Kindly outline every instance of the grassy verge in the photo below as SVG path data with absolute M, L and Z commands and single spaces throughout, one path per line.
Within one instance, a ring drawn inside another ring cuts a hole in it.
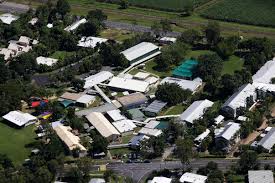
M 234 74 L 235 71 L 240 70 L 243 68 L 244 60 L 236 56 L 231 56 L 228 60 L 223 62 L 223 68 L 222 72 L 223 76 L 225 74 Z
M 177 105 L 169 108 L 164 112 L 164 115 L 177 115 L 182 113 L 187 107 L 187 106 L 180 104 Z
M 5 154 L 7 154 L 8 157 L 12 159 L 12 160 L 15 164 L 19 164 L 30 155 L 30 149 L 25 148 L 25 145 L 30 143 L 34 141 L 36 136 L 34 132 L 34 127 L 33 125 L 20 129 L 15 129 L 1 122 L 0 123 L 0 153 Z

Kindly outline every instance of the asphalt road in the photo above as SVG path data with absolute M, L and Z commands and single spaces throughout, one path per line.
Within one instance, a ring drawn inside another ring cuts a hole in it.
M 142 178 L 143 178 L 155 170 L 168 169 L 177 169 L 182 168 L 182 164 L 178 161 L 169 161 L 167 162 L 163 162 L 141 163 L 112 163 L 107 165 L 107 169 L 113 170 L 114 171 L 123 176 L 127 176 L 133 179 L 137 183 L 141 182 Z M 215 160 L 203 159 L 199 159 L 191 162 L 189 166 L 190 167 L 194 170 L 197 170 L 198 168 L 206 166 L 208 162 L 212 161 L 217 163 L 220 170 L 227 171 L 232 165 L 236 164 L 237 160 L 231 160 L 223 159 Z M 272 166 L 270 167 L 275 167 L 275 160 L 261 160 L 260 163 L 262 167 L 266 164 L 270 164 Z
M 10 13 L 23 13 L 28 11 L 29 10 L 29 6 L 21 4 L 14 3 L 5 1 L 6 2 L 0 3 L 0 10 L 1 12 Z

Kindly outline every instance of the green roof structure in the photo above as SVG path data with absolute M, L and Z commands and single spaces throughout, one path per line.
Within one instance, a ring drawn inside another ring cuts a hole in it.
M 191 78 L 193 75 L 193 69 L 198 65 L 198 61 L 197 60 L 193 60 L 189 59 L 189 60 L 184 61 L 180 66 L 175 69 L 172 73 L 174 76 L 186 78 Z

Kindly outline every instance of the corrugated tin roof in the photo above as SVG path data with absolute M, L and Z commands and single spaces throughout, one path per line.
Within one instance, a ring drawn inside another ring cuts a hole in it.
M 254 171 L 248 171 L 248 175 L 249 183 L 274 183 L 274 181 L 273 172 L 270 170 L 258 170 Z
M 198 119 L 204 115 L 206 109 L 210 107 L 214 104 L 213 102 L 206 99 L 207 100 L 202 100 L 193 102 L 180 116 L 180 119 L 183 121 L 190 122 L 188 123 L 193 123 L 194 120 Z
M 91 37 L 82 37 L 80 41 L 79 39 L 78 46 L 86 48 L 95 48 L 97 45 L 108 41 L 108 39 L 98 37 L 94 37 L 90 36 Z
M 275 128 L 273 127 L 258 143 L 258 145 L 263 147 L 264 148 L 268 150 L 271 150 L 275 143 Z
M 166 102 L 158 101 L 160 100 L 156 100 L 152 102 L 149 106 L 144 109 L 144 111 L 149 112 L 155 113 L 159 113 L 167 104 Z
M 88 21 L 84 18 L 82 19 L 81 19 L 75 22 L 64 29 L 64 30 L 70 32 L 68 31 L 72 31 L 76 29 L 82 24 L 86 23 Z
M 115 110 L 107 111 L 107 114 L 111 117 L 113 121 L 118 121 L 126 119 L 126 117 L 122 115 L 121 116 L 121 111 L 117 109 Z
M 223 138 L 229 141 L 233 138 L 236 133 L 240 130 L 240 124 L 232 122 L 229 122 L 224 128 L 224 130 L 217 135 L 216 138 L 222 137 Z
M 169 83 L 169 84 L 174 83 L 179 85 L 182 89 L 187 90 L 187 89 L 193 92 L 199 87 L 202 85 L 202 81 L 196 80 L 188 80 L 176 78 L 171 77 L 167 77 L 163 79 L 160 84 Z
M 112 124 L 106 119 L 102 113 L 97 112 L 93 112 L 89 114 L 86 117 L 88 120 L 97 130 L 103 137 L 109 137 L 113 135 L 120 135 L 120 134 Z
M 137 127 L 133 122 L 132 120 L 128 120 L 124 119 L 125 120 L 117 121 L 112 123 L 120 133 L 124 133 L 127 132 L 132 131 Z
M 78 98 L 76 102 L 86 104 L 92 102 L 90 101 L 95 101 L 96 97 L 92 95 L 89 95 L 85 94 L 83 95 L 79 98 Z
M 147 91 L 150 84 L 144 81 L 136 80 L 132 79 L 128 79 L 117 77 L 113 77 L 109 83 L 108 86 L 111 87 L 126 90 L 139 92 L 143 92 L 143 93 Z
M 275 77 L 275 71 L 274 73 L 275 67 L 275 57 L 273 60 L 266 62 L 264 66 L 263 66 L 258 70 L 256 74 L 254 74 L 252 78 L 253 80 L 253 82 L 266 83 L 266 84 L 270 83 L 271 79 Z
M 162 134 L 162 131 L 158 129 L 154 129 L 148 128 L 143 127 L 139 132 L 141 134 L 147 135 L 150 136 L 155 136 L 156 137 Z
M 158 49 L 160 48 L 152 43 L 147 42 L 143 42 L 141 43 L 140 43 L 136 45 L 121 52 L 129 61 L 135 60 L 136 59 L 153 51 Z
M 147 98 L 144 94 L 138 92 L 136 93 L 135 93 L 121 97 L 120 96 L 117 100 L 124 106 L 127 106 L 135 104 L 141 104 L 146 103 L 148 99 Z
M 12 111 L 6 114 L 7 115 L 2 116 L 3 118 L 15 124 L 20 127 L 25 125 L 25 124 L 30 122 L 31 121 L 35 121 L 37 118 L 34 116 L 28 113 L 24 113 L 20 111 Z
M 84 87 L 85 89 L 90 88 L 109 79 L 113 77 L 114 76 L 111 72 L 107 71 L 102 71 L 94 75 L 90 76 L 86 78 L 85 79 L 85 83 Z
M 205 183 L 207 179 L 207 176 L 205 176 L 197 174 L 187 172 L 183 174 L 180 179 L 180 182 L 197 183 Z

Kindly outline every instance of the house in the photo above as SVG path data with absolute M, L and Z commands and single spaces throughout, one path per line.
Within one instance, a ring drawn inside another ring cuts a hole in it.
M 120 135 L 120 134 L 114 126 L 106 119 L 102 113 L 98 112 L 92 112 L 86 116 L 87 119 L 90 123 L 102 136 L 106 138 L 110 141 L 113 141 L 117 139 Z
M 4 60 L 6 61 L 15 56 L 16 54 L 16 52 L 7 48 L 0 48 L 0 55 L 4 55 Z
M 6 120 L 10 122 L 19 127 L 24 127 L 32 124 L 36 122 L 37 122 L 37 118 L 34 116 L 28 113 L 26 113 L 19 111 L 12 111 L 3 116 L 2 117 Z
M 208 129 L 206 129 L 206 130 L 194 139 L 194 142 L 198 145 L 210 134 L 210 130 Z
M 226 152 L 229 152 L 230 149 L 233 144 L 237 143 L 240 139 L 239 133 L 238 133 L 241 127 L 240 128 L 240 124 L 233 122 L 229 122 L 227 125 L 215 134 L 215 142 L 217 149 L 219 149 Z
M 185 172 L 187 173 L 185 173 L 181 176 L 180 181 L 182 183 L 206 183 L 207 177 L 208 176 L 205 176 L 193 173 Z
M 112 121 L 117 122 L 115 121 L 125 120 L 126 118 L 126 117 L 122 115 L 120 110 L 116 109 L 117 110 L 111 110 L 106 112 L 108 115 L 112 120 Z
M 270 129 L 267 133 L 257 144 L 259 146 L 263 148 L 263 150 L 268 151 L 266 152 L 271 152 L 272 150 L 273 145 L 274 147 L 275 141 L 275 127 L 274 127 Z
M 131 64 L 137 62 L 141 63 L 154 57 L 160 54 L 161 53 L 159 47 L 155 45 L 152 43 L 147 42 L 143 42 L 136 45 L 121 52 L 126 58 L 126 59 L 130 61 Z
M 224 116 L 220 115 L 218 116 L 214 119 L 215 126 L 216 125 L 218 125 L 224 121 Z
M 82 19 L 81 19 L 68 26 L 64 29 L 65 31 L 70 32 L 75 30 L 82 24 L 86 23 L 88 21 L 84 18 Z
M 37 57 L 36 60 L 37 64 L 40 65 L 46 65 L 51 67 L 51 66 L 55 65 L 58 61 L 58 59 L 51 58 L 40 56 L 41 57 Z
M 90 179 L 89 183 L 105 183 L 106 181 L 104 179 L 100 178 L 93 178 L 91 179 Z
M 190 90 L 192 93 L 193 94 L 197 92 L 202 85 L 203 82 L 202 81 L 200 78 L 197 78 L 193 80 L 188 80 L 177 78 L 171 77 L 167 77 L 163 79 L 160 84 L 168 83 L 169 84 L 176 84 L 180 86 L 183 90 Z
M 83 95 L 79 98 L 76 100 L 76 104 L 81 107 L 88 107 L 95 102 L 96 98 L 96 97 L 92 95 L 87 95 L 85 94 Z
M 270 170 L 252 170 L 248 171 L 248 182 L 251 183 L 274 183 L 274 179 L 273 172 Z
M 80 41 L 79 39 L 78 45 L 79 47 L 90 48 L 95 48 L 96 46 L 108 41 L 108 39 L 96 37 L 89 36 L 91 37 L 82 37 Z
M 140 147 L 140 143 L 145 140 L 149 140 L 147 139 L 151 138 L 145 135 L 142 134 L 135 136 L 128 142 L 130 143 L 128 143 L 131 148 L 136 149 Z
M 145 135 L 152 136 L 156 137 L 162 134 L 162 130 L 156 129 L 147 128 L 143 127 L 139 132 L 139 134 L 144 134 Z
M 149 83 L 147 82 L 133 79 L 129 79 L 118 77 L 113 77 L 110 81 L 108 85 L 110 88 L 120 90 L 118 91 L 123 91 L 140 92 L 144 93 L 147 92 L 149 89 Z
M 275 78 L 275 72 L 274 74 L 275 66 L 275 58 L 272 59 L 274 60 L 267 61 L 264 66 L 263 66 L 252 76 L 253 82 L 269 84 L 271 83 L 271 79 L 274 78 Z
M 162 37 L 159 41 L 161 42 L 159 43 L 166 44 L 171 44 L 176 42 L 177 40 L 177 38 L 171 37 Z
M 160 123 L 160 121 L 152 120 L 151 121 L 147 123 L 144 127 L 147 128 L 155 129 Z
M 96 85 L 106 81 L 110 79 L 114 76 L 111 72 L 107 71 L 102 71 L 98 73 L 90 76 L 86 78 L 85 79 L 85 83 L 84 87 L 85 89 L 90 88 L 91 88 Z
M 126 119 L 118 121 L 112 123 L 121 134 L 123 136 L 131 134 L 137 126 L 134 124 L 132 120 L 129 120 Z
M 150 75 L 151 74 L 143 72 L 139 72 L 133 76 L 135 80 L 136 79 L 141 80 L 143 81 L 147 79 Z
M 154 100 L 149 106 L 144 109 L 145 114 L 148 116 L 157 116 L 161 111 L 167 104 L 166 102 L 163 102 L 159 100 Z
M 71 127 L 67 126 L 63 126 L 61 123 L 53 128 L 56 133 L 59 137 L 64 143 L 68 148 L 71 151 L 78 148 L 80 150 L 81 154 L 85 154 L 87 151 L 87 150 L 84 146 L 80 144 L 80 138 L 72 133 L 71 131 L 72 131 Z
M 6 14 L 1 14 L 0 16 L 0 20 L 5 24 L 10 24 L 14 21 L 15 21 L 20 17 L 11 14 L 9 13 L 4 13 Z
M 142 105 L 146 104 L 148 100 L 146 96 L 144 94 L 137 92 L 138 93 L 134 93 L 121 97 L 120 97 L 117 99 L 121 104 L 124 108 L 129 109 L 140 107 Z
M 206 99 L 204 100 L 196 101 L 191 104 L 180 116 L 180 120 L 188 123 L 193 124 L 194 120 L 200 119 L 206 111 L 209 108 L 214 104 L 213 102 Z
M 154 177 L 153 180 L 150 181 L 149 179 L 148 183 L 171 183 L 172 181 L 172 179 L 171 178 L 161 177 Z
M 129 118 L 133 120 L 140 121 L 141 121 L 145 120 L 145 116 L 141 111 L 141 110 L 137 108 L 132 108 L 134 109 L 130 109 L 126 111 L 128 112 L 130 116 Z
M 228 117 L 234 118 L 238 116 L 243 114 L 247 108 L 251 107 L 255 102 L 256 100 L 256 91 L 255 93 L 256 88 L 251 84 L 245 84 L 239 88 L 237 92 L 236 92 L 223 104 L 222 109 L 223 114 Z

